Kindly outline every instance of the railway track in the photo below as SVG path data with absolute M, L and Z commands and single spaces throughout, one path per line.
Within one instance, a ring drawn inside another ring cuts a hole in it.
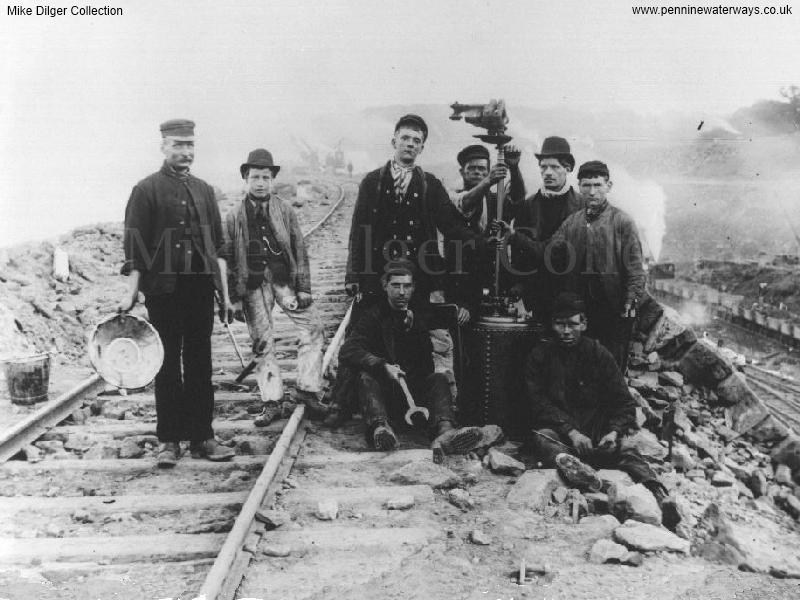
M 273 495 L 275 475 L 286 469 L 285 453 L 293 457 L 306 430 L 302 407 L 285 406 L 284 419 L 264 428 L 254 428 L 250 412 L 259 410 L 260 401 L 253 376 L 236 386 L 233 381 L 241 367 L 223 328 L 217 323 L 212 340 L 216 408 L 214 428 L 218 438 L 236 449 L 237 455 L 231 462 L 219 463 L 190 459 L 187 451 L 173 470 L 159 470 L 155 464 L 155 405 L 152 390 L 128 394 L 102 393 L 103 384 L 95 375 L 0 435 L 0 524 L 0 597 L 73 598 L 190 598 L 201 589 L 215 591 L 206 598 L 216 598 L 233 579 L 241 579 L 243 548 L 252 543 L 253 517 L 263 498 Z M 341 290 L 346 253 L 346 240 L 355 193 L 353 184 L 326 182 L 338 195 L 310 216 L 317 222 L 304 229 L 312 265 L 312 286 L 328 339 L 333 338 L 347 309 L 347 299 Z M 276 317 L 276 353 L 288 391 L 294 385 L 296 364 L 296 333 L 290 321 L 278 310 Z M 232 325 L 241 347 L 251 346 L 245 325 Z M 92 415 L 79 424 L 65 418 L 83 405 Z M 8 459 L 36 449 L 44 455 L 23 461 Z
M 777 418 L 796 431 L 800 431 L 800 384 L 796 381 L 753 365 L 745 365 L 744 372 L 748 379 L 761 394 L 765 402 Z

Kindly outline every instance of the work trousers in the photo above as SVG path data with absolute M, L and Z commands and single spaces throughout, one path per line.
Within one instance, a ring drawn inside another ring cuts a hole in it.
M 254 350 L 258 347 L 262 341 L 266 341 L 266 346 L 256 368 L 256 378 L 262 387 L 263 372 L 271 370 L 275 373 L 279 373 L 275 356 L 273 309 L 276 302 L 299 330 L 297 361 L 297 389 L 317 394 L 321 390 L 324 331 L 322 323 L 314 304 L 302 309 L 292 304 L 292 300 L 296 301 L 295 295 L 291 289 L 285 286 L 276 286 L 266 281 L 257 288 L 247 291 L 243 299 L 243 308 Z
M 595 339 L 603 345 L 613 356 L 622 373 L 626 374 L 629 350 L 629 345 L 633 321 L 620 316 L 620 311 L 608 305 L 589 300 L 586 304 L 587 312 L 587 328 L 586 335 Z
M 211 379 L 211 337 L 214 315 L 214 284 L 211 276 L 198 274 L 177 275 L 176 285 L 173 293 L 147 296 L 145 302 L 149 319 L 158 332 L 164 348 L 164 360 L 155 380 L 155 390 L 157 421 L 157 436 L 160 442 L 178 442 L 184 440 L 199 442 L 213 437 L 212 423 L 214 403 L 214 397 Z
M 634 449 L 622 449 L 618 442 L 613 450 L 602 450 L 595 447 L 592 451 L 578 457 L 584 462 L 595 469 L 617 469 L 627 473 L 635 483 L 658 480 L 657 475 L 641 455 Z M 539 435 L 533 434 L 533 446 L 543 465 L 547 468 L 555 468 L 555 457 L 561 453 L 567 453 L 578 456 L 569 439 L 562 436 L 550 429 L 539 429 L 539 433 L 564 443 L 566 448 Z
M 356 389 L 358 400 L 367 429 L 366 434 L 370 440 L 373 431 L 379 424 L 388 423 L 399 425 L 405 422 L 404 417 L 409 407 L 401 387 L 386 376 L 375 376 L 363 371 L 358 374 Z M 433 373 L 419 380 L 411 379 L 407 381 L 410 392 L 415 403 L 428 409 L 430 413 L 428 422 L 430 435 L 434 437 L 438 432 L 438 425 L 444 420 L 456 425 L 451 399 L 449 383 L 444 373 Z

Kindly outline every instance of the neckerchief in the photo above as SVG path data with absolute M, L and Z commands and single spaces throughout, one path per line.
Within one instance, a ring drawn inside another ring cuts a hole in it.
M 587 222 L 591 222 L 597 219 L 602 213 L 608 205 L 608 201 L 606 199 L 601 206 L 594 208 L 590 207 L 587 201 L 586 212 L 586 218 Z
M 248 195 L 248 199 L 251 203 L 255 210 L 256 214 L 266 218 L 268 217 L 268 204 L 271 197 L 272 196 L 268 194 L 265 198 L 257 198 L 249 194 Z
M 564 195 L 567 193 L 570 187 L 570 183 L 568 181 L 558 190 L 552 190 L 546 189 L 543 185 L 540 189 L 540 194 L 546 198 Z
M 405 195 L 408 189 L 413 173 L 414 165 L 407 167 L 398 163 L 393 158 L 390 165 L 391 173 L 393 178 L 395 195 L 398 200 L 402 199 Z

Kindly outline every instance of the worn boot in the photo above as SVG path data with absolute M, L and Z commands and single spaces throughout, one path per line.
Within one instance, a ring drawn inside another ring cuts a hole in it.
M 317 394 L 313 392 L 297 389 L 295 389 L 294 398 L 298 404 L 303 403 L 306 407 L 306 415 L 312 420 L 322 420 L 327 414 L 329 408 L 321 403 Z
M 599 492 L 602 487 L 602 482 L 594 469 L 581 461 L 576 457 L 567 453 L 559 453 L 555 458 L 556 467 L 561 476 L 572 486 L 584 491 Z
M 372 444 L 376 451 L 391 451 L 395 449 L 397 444 L 397 438 L 394 432 L 388 423 L 379 423 L 372 432 Z
M 235 451 L 231 448 L 222 445 L 213 438 L 200 442 L 191 442 L 190 449 L 192 458 L 205 458 L 211 461 L 218 462 L 230 460 L 235 455 Z
M 157 456 L 157 466 L 161 468 L 171 468 L 176 465 L 180 454 L 179 444 L 176 442 L 167 442 L 160 444 Z
M 445 455 L 452 455 L 456 454 L 463 455 L 475 450 L 480 444 L 483 438 L 481 428 L 477 427 L 469 427 L 455 428 L 450 421 L 440 421 L 437 427 L 437 435 L 432 444 L 433 456 L 433 461 L 438 464 L 443 463 Z

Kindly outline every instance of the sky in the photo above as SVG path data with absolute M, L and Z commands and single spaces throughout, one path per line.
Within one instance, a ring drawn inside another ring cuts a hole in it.
M 412 0 L 388 2 L 375 0 L 282 1 L 155 1 L 103 0 L 123 10 L 123 16 L 8 16 L 6 4 L 0 7 L 0 247 L 59 234 L 80 224 L 121 219 L 131 186 L 160 166 L 158 123 L 172 117 L 189 117 L 197 122 L 197 157 L 193 171 L 211 183 L 228 184 L 248 150 L 307 127 L 313 116 L 386 105 L 424 103 L 483 102 L 504 97 L 508 106 L 567 107 L 594 112 L 622 106 L 644 114 L 689 111 L 712 118 L 764 98 L 777 98 L 780 87 L 800 82 L 800 1 L 788 0 L 794 15 L 633 16 L 630 2 L 653 5 L 748 5 L 740 0 L 609 0 L 601 3 L 591 0 Z M 758 0 L 752 6 L 784 6 L 786 1 Z M 73 6 L 67 2 L 50 2 L 50 6 Z

